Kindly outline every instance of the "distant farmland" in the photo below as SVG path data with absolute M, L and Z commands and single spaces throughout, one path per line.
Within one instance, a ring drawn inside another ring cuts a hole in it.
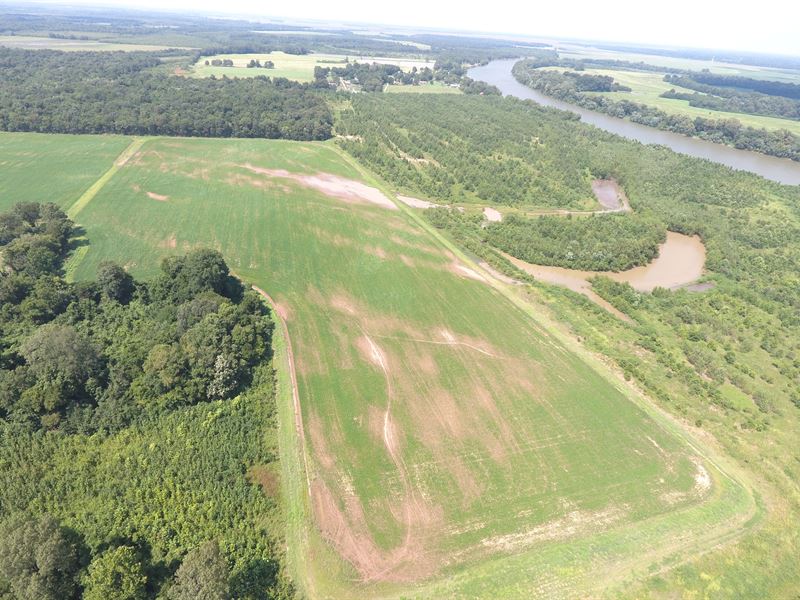
M 300 586 L 311 596 L 487 596 L 524 598 L 582 594 L 625 581 L 631 571 L 671 563 L 732 533 L 752 512 L 752 501 L 745 489 L 687 443 L 679 427 L 647 404 L 588 355 L 535 317 L 536 313 L 373 186 L 386 187 L 343 157 L 331 143 L 162 138 L 145 142 L 98 186 L 76 215 L 91 244 L 69 267 L 77 278 L 92 278 L 100 261 L 114 259 L 139 276 L 155 273 L 160 257 L 203 246 L 217 248 L 240 277 L 270 293 L 287 324 L 297 372 L 303 428 L 295 431 L 290 396 L 283 390 L 282 418 L 284 487 L 291 498 L 289 529 L 290 562 Z M 72 136 L 50 136 L 53 147 L 30 135 L 29 155 L 21 157 L 2 197 L 17 196 L 41 175 L 35 155 L 42 152 L 65 173 L 81 169 L 100 179 L 132 140 L 124 138 L 83 137 L 84 145 L 99 140 L 80 165 L 70 162 Z M 89 176 L 59 191 L 62 206 L 70 205 L 92 185 Z M 24 134 L 1 134 L 2 160 L 27 143 Z
M 269 53 L 243 54 L 224 54 L 202 57 L 193 67 L 193 75 L 199 77 L 220 76 L 237 77 L 253 77 L 258 76 L 281 77 L 302 82 L 314 81 L 314 67 L 344 67 L 348 62 L 394 64 L 408 72 L 414 67 L 418 68 L 433 67 L 433 60 L 393 57 L 363 56 L 359 55 L 317 54 L 295 55 L 276 51 Z M 275 66 L 270 69 L 245 67 L 252 60 L 258 60 L 262 63 L 272 61 Z M 233 61 L 234 67 L 205 65 L 205 61 L 211 61 L 216 59 L 222 60 L 228 59 Z
M 46 49 L 65 51 L 158 51 L 176 47 L 172 46 L 127 43 L 109 42 L 93 39 L 67 39 L 44 37 L 13 35 L 15 36 L 0 36 L 0 46 L 4 46 L 31 50 Z

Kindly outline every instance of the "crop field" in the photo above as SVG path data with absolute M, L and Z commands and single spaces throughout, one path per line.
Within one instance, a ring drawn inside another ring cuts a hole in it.
M 24 201 L 53 202 L 66 209 L 109 169 L 123 150 L 131 143 L 131 139 L 121 136 L 87 136 L 20 133 L 0 133 L 0 211 L 5 211 L 15 203 Z
M 220 76 L 237 77 L 254 77 L 260 75 L 275 77 L 284 77 L 288 79 L 303 82 L 312 81 L 315 66 L 328 67 L 343 67 L 348 59 L 352 62 L 368 63 L 395 64 L 407 72 L 414 68 L 433 67 L 433 60 L 353 55 L 343 55 L 315 53 L 304 55 L 296 55 L 275 51 L 270 53 L 244 54 L 223 54 L 201 58 L 192 68 L 192 75 L 198 77 Z M 247 64 L 254 59 L 263 62 L 272 61 L 276 67 L 270 69 L 246 68 Z M 215 59 L 230 59 L 235 63 L 233 67 L 212 66 L 204 64 L 206 60 L 210 61 Z
M 46 37 L 26 36 L 16 35 L 12 36 L 0 36 L 0 46 L 32 50 L 43 49 L 66 51 L 158 51 L 170 48 L 175 46 L 154 45 L 146 44 L 109 42 L 93 39 L 62 39 Z
M 160 258 L 201 246 L 219 249 L 240 278 L 268 292 L 287 327 L 298 385 L 299 414 L 293 414 L 288 374 L 281 368 L 283 485 L 292 502 L 288 537 L 290 562 L 299 586 L 311 597 L 492 596 L 530 598 L 585 594 L 599 586 L 622 585 L 634 571 L 665 567 L 736 534 L 755 512 L 751 496 L 715 457 L 701 454 L 680 427 L 637 395 L 571 339 L 547 325 L 538 310 L 484 272 L 402 206 L 395 205 L 387 188 L 329 143 L 163 138 L 144 140 L 86 137 L 84 143 L 98 145 L 85 163 L 101 183 L 84 182 L 58 193 L 79 196 L 90 186 L 94 192 L 73 211 L 91 243 L 68 268 L 78 278 L 92 278 L 100 261 L 114 259 L 140 277 L 156 272 Z M 33 135 L 29 145 L 16 133 L 16 146 L 49 153 L 49 160 L 67 171 L 70 138 L 63 138 L 63 158 Z M 2 201 L 36 180 L 40 163 L 31 159 L 26 168 L 18 167 Z

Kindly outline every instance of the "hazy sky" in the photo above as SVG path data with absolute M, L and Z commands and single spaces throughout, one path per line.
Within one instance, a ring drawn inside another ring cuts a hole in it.
M 666 1 L 618 0 L 493 0 L 489 1 L 383 0 L 302 0 L 271 2 L 256 0 L 103 0 L 103 4 L 197 10 L 270 16 L 365 22 L 550 36 L 557 36 L 699 47 L 773 52 L 800 55 L 800 0 L 763 0 L 745 3 L 738 0 L 672 0 Z

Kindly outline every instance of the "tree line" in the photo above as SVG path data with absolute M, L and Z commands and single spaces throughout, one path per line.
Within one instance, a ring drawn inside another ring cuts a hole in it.
M 707 70 L 697 72 L 690 71 L 686 75 L 696 83 L 719 87 L 731 88 L 739 90 L 748 90 L 772 96 L 777 96 L 800 100 L 800 84 L 763 79 L 757 79 L 745 77 L 713 73 Z
M 684 100 L 688 101 L 691 106 L 716 110 L 800 120 L 800 92 L 797 98 L 774 94 L 730 88 L 701 82 L 696 76 L 671 75 L 667 74 L 664 78 L 665 82 L 684 88 L 694 90 L 694 93 L 678 92 L 674 88 L 661 94 L 662 97 Z
M 324 99 L 308 85 L 260 76 L 249 79 L 206 79 L 180 78 L 150 71 L 160 61 L 148 53 L 32 51 L 0 48 L 0 129 L 8 131 L 32 131 L 50 133 L 102 133 L 215 137 L 256 137 L 304 140 L 321 140 L 331 137 L 332 116 Z

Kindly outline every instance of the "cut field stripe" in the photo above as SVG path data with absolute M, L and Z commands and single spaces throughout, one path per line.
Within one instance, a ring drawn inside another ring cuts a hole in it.
M 105 185 L 117 172 L 146 142 L 150 138 L 135 138 L 131 143 L 115 160 L 111 167 L 80 196 L 66 211 L 68 217 L 73 220 L 80 213 Z

